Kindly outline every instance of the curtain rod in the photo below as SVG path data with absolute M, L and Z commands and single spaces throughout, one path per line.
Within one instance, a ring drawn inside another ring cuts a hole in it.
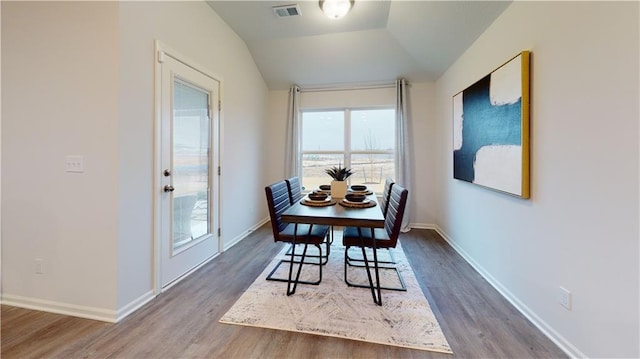
M 358 90 L 373 89 L 390 88 L 394 88 L 396 85 L 394 81 L 393 83 L 389 83 L 366 85 L 358 85 L 339 87 L 328 87 L 306 88 L 300 88 L 300 92 L 314 92 L 337 91 L 343 91 Z

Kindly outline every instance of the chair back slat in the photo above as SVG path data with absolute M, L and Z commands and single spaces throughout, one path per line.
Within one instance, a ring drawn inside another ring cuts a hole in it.
M 391 189 L 389 197 L 388 210 L 385 219 L 385 223 L 384 227 L 389 237 L 391 247 L 395 247 L 400 233 L 408 195 L 408 190 L 397 184 L 394 184 Z
M 265 189 L 268 207 L 274 236 L 274 240 L 278 238 L 278 234 L 288 225 L 282 222 L 281 217 L 282 213 L 291 206 L 287 185 L 285 181 L 280 181 L 265 187 Z
M 383 213 L 383 215 L 386 219 L 387 211 L 388 213 L 388 208 L 389 198 L 391 193 L 391 189 L 394 184 L 394 182 L 390 177 L 386 177 L 385 184 L 382 197 L 381 205 L 381 209 Z
M 302 199 L 301 183 L 300 182 L 299 178 L 296 176 L 288 179 L 286 179 L 287 186 L 289 195 L 290 204 L 292 205 L 296 203 Z

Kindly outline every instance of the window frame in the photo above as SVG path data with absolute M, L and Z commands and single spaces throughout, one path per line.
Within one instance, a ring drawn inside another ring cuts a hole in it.
M 300 150 L 297 157 L 299 162 L 298 167 L 301 173 L 297 174 L 304 183 L 303 174 L 303 157 L 306 155 L 343 155 L 343 160 L 341 163 L 343 167 L 352 168 L 351 159 L 353 155 L 367 155 L 371 154 L 378 155 L 390 155 L 394 156 L 393 165 L 394 163 L 394 177 L 397 173 L 397 166 L 395 156 L 397 149 L 396 137 L 395 115 L 393 122 L 394 122 L 393 147 L 391 150 L 379 150 L 375 151 L 359 150 L 353 150 L 351 141 L 352 119 L 352 111 L 360 111 L 391 110 L 396 111 L 396 107 L 387 105 L 388 106 L 365 106 L 343 107 L 313 108 L 308 108 L 300 109 L 299 125 L 300 131 Z M 344 113 L 344 143 L 343 150 L 304 150 L 303 136 L 304 120 L 305 113 L 320 112 L 337 112 L 340 111 Z M 305 192 L 309 192 L 309 189 L 304 189 Z M 347 180 L 350 184 L 351 177 Z

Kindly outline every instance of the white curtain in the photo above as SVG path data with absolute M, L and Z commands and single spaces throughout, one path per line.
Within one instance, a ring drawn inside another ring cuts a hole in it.
M 292 85 L 289 90 L 289 96 L 287 118 L 287 130 L 285 154 L 285 178 L 301 175 L 300 168 L 300 158 L 298 157 L 300 152 L 300 140 L 299 107 L 300 88 L 296 85 Z
M 412 163 L 411 148 L 411 140 L 407 107 L 408 103 L 407 83 L 405 79 L 399 79 L 396 82 L 396 148 L 395 156 L 396 172 L 396 182 L 405 188 L 409 191 L 409 198 L 407 202 L 402 224 L 402 232 L 406 232 L 410 230 L 411 206 L 411 198 L 415 198 L 415 193 L 412 192 L 412 188 L 410 168 Z

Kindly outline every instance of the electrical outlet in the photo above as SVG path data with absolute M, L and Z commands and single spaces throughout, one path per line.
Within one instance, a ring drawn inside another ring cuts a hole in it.
M 562 287 L 559 287 L 558 294 L 558 302 L 564 307 L 568 310 L 572 310 L 572 295 L 570 291 Z
M 36 259 L 35 260 L 35 273 L 38 274 L 44 274 L 44 264 L 42 259 L 38 258 Z
M 84 156 L 72 156 L 70 155 L 65 157 L 65 172 L 79 173 L 83 173 L 84 171 Z

